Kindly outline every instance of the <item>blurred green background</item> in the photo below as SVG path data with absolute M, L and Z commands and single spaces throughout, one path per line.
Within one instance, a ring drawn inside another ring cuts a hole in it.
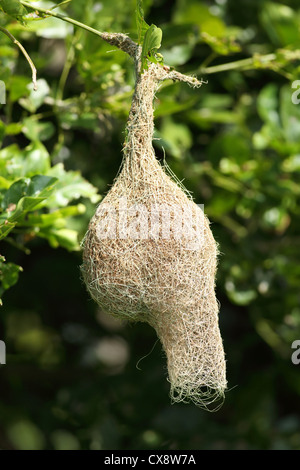
M 204 204 L 221 251 L 217 281 L 217 296 L 220 302 L 220 325 L 226 353 L 229 391 L 221 411 L 208 413 L 190 405 L 170 405 L 165 356 L 153 330 L 145 324 L 122 324 L 102 313 L 88 296 L 80 278 L 81 255 L 79 245 L 98 201 L 108 190 L 120 166 L 124 131 L 134 84 L 132 60 L 94 35 L 52 18 L 45 20 L 30 19 L 25 26 L 1 12 L 0 26 L 7 28 L 24 46 L 38 69 L 38 92 L 32 92 L 30 67 L 16 46 L 0 31 L 0 78 L 6 85 L 6 103 L 0 106 L 0 235 L 0 276 L 3 305 L 0 311 L 0 339 L 6 342 L 8 364 L 0 366 L 0 449 L 300 449 L 300 365 L 291 363 L 292 342 L 300 337 L 299 201 L 300 197 L 300 105 L 292 104 L 293 82 L 300 73 L 300 11 L 298 1 L 224 0 L 148 0 L 143 3 L 147 21 L 163 29 L 162 50 L 166 62 L 182 72 L 196 74 L 208 82 L 196 91 L 183 84 L 166 83 L 157 94 L 154 145 L 159 159 L 166 162 L 194 196 L 195 202 Z M 75 0 L 57 10 L 101 31 L 125 32 L 136 38 L 135 1 Z M 36 2 L 47 9 L 56 2 Z

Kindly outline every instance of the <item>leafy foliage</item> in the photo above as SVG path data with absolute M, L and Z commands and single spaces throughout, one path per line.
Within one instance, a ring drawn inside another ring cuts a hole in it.
M 144 17 L 144 12 L 142 8 L 142 4 L 141 0 L 137 1 L 136 17 L 138 36 L 138 44 L 142 44 L 141 61 L 141 68 L 140 73 L 143 73 L 144 70 L 148 68 L 148 61 L 151 61 L 155 63 L 159 62 L 163 64 L 163 59 L 162 55 L 157 53 L 157 50 L 161 47 L 162 35 L 162 30 L 153 24 L 150 26 L 145 22 Z
M 144 18 L 144 11 L 142 7 L 142 2 L 141 0 L 137 0 L 136 17 L 137 28 L 138 38 L 138 44 L 143 44 L 144 37 L 146 33 L 149 28 L 149 26 L 146 22 Z
M 24 23 L 23 18 L 28 12 L 25 7 L 21 4 L 19 0 L 1 0 L 0 3 L 0 7 L 2 11 L 22 23 Z
M 152 24 L 147 30 L 144 37 L 142 48 L 142 56 L 141 73 L 145 69 L 147 69 L 147 61 L 149 60 L 155 63 L 159 62 L 163 62 L 161 55 L 157 54 L 157 50 L 161 47 L 162 34 L 162 30 L 156 26 Z
M 43 113 L 37 115 L 37 110 L 43 106 L 50 93 L 50 88 L 45 79 L 38 80 L 38 92 L 33 91 L 23 76 L 15 76 L 9 83 L 9 89 L 10 111 L 14 105 L 24 110 L 15 122 L 8 114 L 1 123 L 3 147 L 0 151 L 0 239 L 16 245 L 26 251 L 27 242 L 39 237 L 46 239 L 54 247 L 63 247 L 69 250 L 79 250 L 78 232 L 71 227 L 72 218 L 79 216 L 86 210 L 82 203 L 73 203 L 83 197 L 87 198 L 94 202 L 98 200 L 97 189 L 86 180 L 78 171 L 66 170 L 62 162 L 52 164 L 50 152 L 42 142 L 46 142 L 53 137 L 56 132 L 53 120 L 45 119 Z M 5 263 L 3 258 L 1 268 L 1 294 L 17 282 L 18 277 L 21 267 L 11 263 Z M 20 145 L 22 138 L 28 141 L 27 145 Z

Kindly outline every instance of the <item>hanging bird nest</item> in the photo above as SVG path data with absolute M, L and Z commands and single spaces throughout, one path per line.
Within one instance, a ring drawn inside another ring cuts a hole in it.
M 154 126 L 153 121 L 153 100 L 161 82 L 167 79 L 183 81 L 196 88 L 203 83 L 192 77 L 183 75 L 159 64 L 150 63 L 147 69 L 140 73 L 141 48 L 123 34 L 105 34 L 104 39 L 129 53 L 135 60 L 137 81 L 127 124 L 122 165 L 114 184 L 98 207 L 90 222 L 88 230 L 83 241 L 83 277 L 90 295 L 107 313 L 123 319 L 146 322 L 155 328 L 167 357 L 168 375 L 171 389 L 170 394 L 173 402 L 193 402 L 197 405 L 205 408 L 218 399 L 223 399 L 226 386 L 226 370 L 223 346 L 218 323 L 218 305 L 215 295 L 215 278 L 218 249 L 209 226 L 209 222 L 202 209 L 194 203 L 190 195 L 157 161 L 152 144 Z

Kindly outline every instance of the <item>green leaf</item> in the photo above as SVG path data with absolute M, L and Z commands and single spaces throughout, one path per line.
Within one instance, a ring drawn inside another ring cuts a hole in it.
M 286 45 L 295 44 L 299 45 L 300 41 L 299 22 L 299 17 L 293 9 L 286 5 L 273 2 L 266 2 L 263 6 L 260 17 L 266 31 L 274 44 L 279 46 Z
M 85 112 L 79 113 L 67 111 L 63 111 L 57 116 L 62 125 L 64 129 L 68 129 L 72 128 L 77 129 L 83 128 L 84 129 L 93 129 L 98 126 L 99 122 L 99 117 L 93 112 Z
M 206 32 L 202 32 L 201 35 L 202 40 L 212 48 L 212 50 L 221 55 L 227 55 L 231 53 L 239 52 L 242 48 L 236 43 L 232 37 L 217 37 Z
M 52 439 L 55 451 L 56 450 L 76 450 L 80 449 L 80 445 L 79 440 L 76 436 L 68 431 L 64 430 L 56 430 L 52 435 Z
M 4 239 L 11 231 L 15 227 L 16 223 L 10 222 L 2 217 L 1 216 L 0 223 L 0 240 Z
M 16 205 L 15 209 L 11 210 L 12 214 L 8 219 L 11 223 L 18 219 L 23 212 L 27 212 L 44 200 L 50 195 L 57 180 L 57 178 L 43 175 L 35 175 L 32 179 L 28 178 L 21 178 L 12 184 L 7 191 L 1 204 L 2 209 L 7 210 L 11 206 Z
M 278 128 L 280 127 L 280 120 L 278 112 L 278 86 L 274 83 L 270 83 L 264 87 L 258 96 L 257 103 L 257 109 L 261 118 L 266 122 Z
M 18 75 L 14 75 L 16 76 L 11 76 L 8 84 L 8 88 L 10 93 L 9 96 L 10 100 L 14 102 L 18 100 L 22 97 L 27 96 L 30 94 L 30 90 L 28 88 L 28 76 Z
M 300 154 L 295 154 L 297 155 L 293 155 L 288 158 L 282 163 L 282 167 L 284 171 L 289 172 L 300 172 Z
M 10 187 L 11 183 L 10 181 L 2 176 L 0 176 L 0 189 L 8 189 Z
M 12 179 L 20 177 L 20 172 L 21 174 L 22 168 L 23 158 L 22 153 L 19 148 L 15 143 L 4 148 L 0 152 L 0 173 L 7 178 Z
M 175 45 L 167 50 L 167 48 L 160 52 L 162 52 L 165 62 L 166 63 L 170 66 L 176 66 L 185 64 L 190 58 L 192 55 L 193 49 L 193 45 L 183 44 L 181 45 Z
M 27 191 L 28 196 L 21 197 L 16 204 L 16 205 L 10 216 L 4 224 L 21 222 L 20 221 L 27 213 L 35 209 L 50 195 L 53 190 L 53 186 L 57 179 L 44 176 L 37 175 L 33 179 L 28 186 Z M 7 208 L 11 205 L 15 204 L 12 200 L 8 205 Z M 44 179 L 44 183 L 40 182 L 40 178 Z
M 22 178 L 12 184 L 7 191 L 1 204 L 1 207 L 4 209 L 8 208 L 10 204 L 17 204 L 18 201 L 27 194 L 29 183 L 30 185 L 30 179 L 28 178 Z
M 18 202 L 15 210 L 9 219 L 9 222 L 18 222 L 20 218 L 24 217 L 25 216 L 27 212 L 31 211 L 39 205 L 45 198 L 46 197 L 31 197 L 28 196 L 21 198 Z
M 29 139 L 33 141 L 39 141 L 39 140 L 43 141 L 48 139 L 53 136 L 54 132 L 55 132 L 55 128 L 52 122 L 40 122 L 33 117 L 24 118 L 22 130 L 24 135 Z
M 59 163 L 49 170 L 48 175 L 56 177 L 59 180 L 56 184 L 55 191 L 47 201 L 45 206 L 53 208 L 59 206 L 59 207 L 66 206 L 70 201 L 84 197 L 89 198 L 93 202 L 99 201 L 100 197 L 97 193 L 97 189 L 93 185 L 83 178 L 79 171 L 65 171 L 63 164 Z
M 2 296 L 3 292 L 11 287 L 16 284 L 18 280 L 19 274 L 22 270 L 22 267 L 13 263 L 7 263 L 5 262 L 5 258 L 1 256 L 0 259 L 0 296 Z M 0 298 L 0 300 L 0 306 L 2 303 Z
M 159 117 L 167 115 L 173 115 L 173 114 L 181 112 L 185 110 L 190 109 L 194 106 L 197 100 L 197 96 L 195 96 L 182 102 L 179 102 L 173 99 L 171 99 L 172 97 L 168 98 L 164 98 L 159 106 L 159 107 L 156 108 L 154 113 L 155 117 Z
M 21 22 L 22 24 L 26 24 L 25 23 L 22 18 L 24 16 L 28 14 L 28 12 L 26 8 L 21 4 L 19 0 L 0 0 L 0 7 L 5 13 Z
M 45 99 L 49 94 L 50 88 L 48 84 L 45 79 L 38 79 L 37 82 L 37 90 L 33 90 L 33 84 L 31 83 L 26 86 L 30 91 L 29 96 L 24 98 L 20 98 L 19 103 L 27 110 L 32 113 L 33 113 L 44 103 Z
M 70 37 L 73 33 L 73 26 L 67 22 L 61 21 L 57 21 L 57 19 L 53 17 L 49 17 L 39 21 L 31 22 L 30 26 L 30 30 L 35 32 L 37 36 L 48 39 L 63 39 L 70 35 Z M 43 8 L 47 8 L 52 4 L 48 2 L 44 2 Z M 60 9 L 55 11 L 59 13 L 65 13 Z M 42 6 L 41 2 L 39 6 Z
M 35 424 L 28 420 L 24 419 L 20 419 L 14 421 L 9 427 L 8 431 L 9 439 L 13 444 L 14 448 L 18 449 L 27 450 L 31 449 L 34 450 L 42 450 L 44 447 L 44 437 L 41 430 Z M 37 341 L 36 338 L 37 335 L 32 335 L 28 341 L 33 348 Z M 41 337 L 41 343 L 45 346 L 47 335 L 38 335 L 38 338 Z
M 22 170 L 22 174 L 29 177 L 38 174 L 43 174 L 47 172 L 50 168 L 50 157 L 48 152 L 42 143 L 38 141 L 35 141 L 25 148 L 23 155 L 24 161 Z
M 142 6 L 142 2 L 141 0 L 137 0 L 136 17 L 138 36 L 138 44 L 142 44 L 146 33 L 149 28 L 149 25 L 145 22 L 144 17 L 144 12 Z
M 5 134 L 8 135 L 16 135 L 22 132 L 22 123 L 8 123 L 5 129 Z
M 162 34 L 162 30 L 154 25 L 152 24 L 147 31 L 147 32 L 144 39 L 143 46 L 145 54 L 149 54 L 148 53 L 158 49 L 161 47 Z
M 179 1 L 177 2 L 173 18 L 174 24 L 181 24 L 190 23 L 192 30 L 192 25 L 197 25 L 201 33 L 207 33 L 214 37 L 223 37 L 226 33 L 226 26 L 222 19 L 212 13 L 210 7 L 202 4 L 205 2 L 199 2 L 199 0 L 189 0 L 188 2 L 184 1 Z
M 153 24 L 152 24 L 146 32 L 144 38 L 142 49 L 142 56 L 141 73 L 147 66 L 147 59 L 151 59 L 156 62 L 155 58 L 155 54 L 161 46 L 162 36 L 162 30 Z
M 228 292 L 228 296 L 233 303 L 239 305 L 243 306 L 247 305 L 253 301 L 257 296 L 257 294 L 254 290 L 248 289 L 250 290 L 240 291 L 235 290 L 229 291 Z
M 49 227 L 62 228 L 66 227 L 67 218 L 79 215 L 85 213 L 85 205 L 81 204 L 64 207 L 60 209 L 46 214 L 42 213 L 36 214 L 37 213 L 28 214 L 25 224 L 23 221 L 22 225 L 25 225 L 39 227 Z
M 170 118 L 165 118 L 162 123 L 160 137 L 163 139 L 160 143 L 170 154 L 179 159 L 183 158 L 187 150 L 191 147 L 192 143 L 192 137 L 191 133 L 189 129 L 186 125 L 177 123 Z
M 57 181 L 57 178 L 55 177 L 44 175 L 36 175 L 31 178 L 31 181 L 28 188 L 28 192 L 27 194 L 34 197 L 40 197 L 47 198 L 52 192 Z
M 11 179 L 15 179 L 21 177 L 30 177 L 37 174 L 47 173 L 50 168 L 50 157 L 48 152 L 42 143 L 38 141 L 35 141 L 22 150 L 15 144 L 6 147 L 0 151 L 0 173 L 4 176 Z
M 191 24 L 180 24 L 166 23 L 163 30 L 164 38 L 164 48 L 171 48 L 175 45 L 188 45 L 193 47 L 197 42 L 199 38 L 198 32 L 196 27 L 191 27 Z
M 58 229 L 51 227 L 47 227 L 41 229 L 37 234 L 39 237 L 47 239 L 50 244 L 53 248 L 57 248 L 60 246 L 70 251 L 78 251 L 80 248 L 78 240 L 78 235 L 77 231 L 65 228 L 56 230 Z

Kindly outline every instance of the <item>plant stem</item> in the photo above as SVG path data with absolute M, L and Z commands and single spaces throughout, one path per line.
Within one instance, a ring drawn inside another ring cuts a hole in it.
M 200 67 L 201 70 L 205 70 L 208 66 L 217 56 L 216 52 L 212 51 L 203 62 Z
M 73 37 L 71 43 L 67 56 L 60 78 L 56 92 L 53 109 L 54 108 L 55 115 L 59 115 L 59 108 L 58 103 L 63 101 L 64 90 L 68 76 L 74 61 L 75 56 L 75 52 L 74 47 L 77 40 L 77 36 L 78 30 Z M 58 154 L 62 147 L 64 143 L 65 139 L 64 134 L 60 120 L 58 118 L 57 122 L 58 130 L 58 139 L 53 150 L 53 155 L 54 157 Z
M 43 14 L 57 18 L 86 30 L 102 38 L 103 40 L 103 33 L 74 19 L 69 17 L 53 11 L 54 10 L 45 9 L 41 7 L 35 5 L 22 0 L 20 0 L 20 3 L 25 7 Z
M 260 61 L 263 63 L 272 61 L 276 59 L 276 54 L 267 54 L 267 55 L 256 57 L 252 57 L 245 59 L 238 60 L 233 62 L 218 65 L 205 68 L 201 67 L 201 71 L 202 73 L 209 74 L 221 72 L 229 70 L 242 69 L 252 67 L 256 61 Z
M 54 17 L 78 27 L 98 36 L 110 44 L 115 46 L 127 53 L 134 58 L 136 55 L 137 44 L 124 34 L 120 33 L 113 33 L 101 32 L 89 26 L 74 19 L 56 12 L 39 7 L 22 0 L 19 1 L 25 7 L 48 16 Z
M 100 38 L 108 43 L 117 47 L 131 56 L 136 62 L 140 60 L 140 46 L 138 45 L 125 34 L 121 33 L 113 33 L 101 32 L 87 25 L 67 16 L 33 5 L 24 0 L 20 0 L 20 3 L 27 8 L 45 15 L 54 17 L 72 24 L 100 37 Z M 163 80 L 170 79 L 174 81 L 182 81 L 187 83 L 191 86 L 196 87 L 200 86 L 205 82 L 197 80 L 195 77 L 190 77 L 173 70 L 169 67 L 165 66 L 160 68 L 165 72 L 160 74 L 161 76 L 158 80 Z
M 71 2 L 73 0 L 65 0 L 60 3 L 50 8 L 50 10 L 52 10 L 56 8 L 60 7 L 66 4 Z
M 35 67 L 30 57 L 27 52 L 23 46 L 9 31 L 4 28 L 0 26 L 0 31 L 2 31 L 5 35 L 9 37 L 9 38 L 21 51 L 30 65 L 32 72 L 32 76 L 33 88 L 36 92 L 37 88 L 37 80 L 36 75 L 37 77 L 37 72 Z
M 63 98 L 64 90 L 67 79 L 74 61 L 75 55 L 74 45 L 77 39 L 74 35 L 66 58 L 66 59 L 60 78 L 58 86 L 56 93 L 56 101 L 61 101 Z

